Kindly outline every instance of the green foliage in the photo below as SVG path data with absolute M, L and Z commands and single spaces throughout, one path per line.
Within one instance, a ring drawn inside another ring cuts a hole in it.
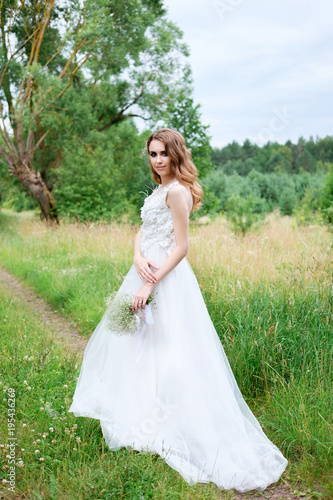
M 248 176 L 248 179 L 252 186 L 257 187 L 259 192 L 259 196 L 265 200 L 270 208 L 274 207 L 278 200 L 279 194 L 278 175 L 270 175 L 264 174 L 255 170 L 251 170 Z
M 217 212 L 225 211 L 229 199 L 234 196 L 246 199 L 252 197 L 257 200 L 257 212 L 267 213 L 277 208 L 281 208 L 281 213 L 288 215 L 292 214 L 296 204 L 298 208 L 307 190 L 311 190 L 313 199 L 311 202 L 311 211 L 315 212 L 319 207 L 319 200 L 324 180 L 324 176 L 322 171 L 312 174 L 301 169 L 298 174 L 276 173 L 263 173 L 256 170 L 252 169 L 247 176 L 237 174 L 227 175 L 224 168 L 218 167 L 209 173 L 204 183 L 219 201 L 217 208 Z M 229 213 L 235 204 L 233 202 L 228 209 Z M 231 164 L 231 160 L 228 160 L 225 167 Z M 236 160 L 235 163 L 240 162 L 242 160 Z M 299 212 L 300 217 L 305 216 Z M 321 220 L 316 217 L 317 221 Z
M 319 210 L 320 206 L 320 198 L 321 194 L 318 189 L 310 189 L 306 188 L 305 193 L 302 199 L 297 201 L 294 209 L 293 213 L 296 217 L 298 224 L 303 225 L 307 225 L 311 223 L 316 223 L 320 222 Z
M 262 202 L 261 200 L 250 195 L 246 199 L 236 195 L 232 195 L 228 200 L 226 206 L 226 218 L 232 223 L 234 231 L 240 232 L 244 235 L 255 224 L 264 218 L 264 213 L 262 209 Z
M 1 207 L 19 212 L 28 210 L 32 210 L 36 208 L 36 202 L 26 191 L 22 189 L 22 187 L 13 182 L 13 185 L 8 187 L 5 191 L 5 193 L 1 200 Z
M 322 213 L 326 222 L 330 225 L 333 225 L 333 204 L 332 204 L 326 208 L 322 210 Z
M 54 171 L 54 191 L 58 204 L 59 213 L 64 217 L 78 219 L 82 221 L 110 220 L 124 218 L 131 221 L 138 222 L 139 210 L 144 195 L 140 193 L 146 185 L 151 185 L 150 175 L 148 167 L 140 157 L 142 142 L 134 126 L 129 121 L 119 124 L 111 130 L 101 134 L 97 132 L 89 135 L 94 145 L 88 149 L 82 144 L 75 148 L 69 143 L 63 149 L 62 164 Z
M 333 166 L 330 166 L 330 169 L 326 177 L 324 182 L 324 186 L 320 202 L 321 208 L 322 213 L 325 220 L 329 225 L 333 224 Z
M 82 3 L 71 0 L 64 3 L 57 0 L 50 10 L 50 19 L 40 43 L 39 57 L 31 52 L 36 44 L 26 43 L 27 34 L 38 32 L 39 20 L 46 12 L 49 5 L 34 1 L 4 5 L 1 22 L 12 34 L 13 51 L 17 49 L 20 56 L 8 62 L 9 47 L 4 44 L 0 53 L 2 67 L 9 65 L 0 93 L 0 100 L 8 107 L 13 130 L 18 117 L 22 120 L 25 139 L 29 130 L 34 132 L 34 143 L 40 145 L 34 153 L 32 167 L 39 172 L 59 207 L 59 214 L 83 220 L 123 216 L 128 211 L 128 218 L 134 219 L 142 198 L 139 192 L 151 180 L 135 156 L 143 147 L 145 134 L 140 135 L 131 122 L 127 129 L 130 136 L 126 139 L 126 127 L 118 127 L 136 116 L 145 119 L 150 130 L 163 120 L 183 132 L 191 149 L 200 174 L 204 176 L 211 167 L 208 127 L 202 125 L 198 105 L 193 104 L 191 71 L 186 59 L 188 52 L 181 30 L 166 17 L 166 11 L 161 0 L 132 0 L 125 2 L 114 0 L 86 0 Z M 27 91 L 30 98 L 16 102 L 20 85 Z M 18 104 L 18 115 L 11 113 L 14 104 Z M 120 144 L 129 151 L 121 150 Z M 23 204 L 12 202 L 17 207 Z
M 261 147 L 253 144 L 247 139 L 242 146 L 235 141 L 220 149 L 214 148 L 212 152 L 212 161 L 218 168 L 222 168 L 226 174 L 231 175 L 236 172 L 240 175 L 247 176 L 250 171 L 245 164 L 250 158 L 254 162 L 252 168 L 263 173 L 298 173 L 302 171 L 313 173 L 326 168 L 325 164 L 333 162 L 333 136 L 328 136 L 323 139 L 317 138 L 315 142 L 311 137 L 308 142 L 301 137 L 296 145 L 289 141 L 284 145 L 270 142 Z
M 269 161 L 266 165 L 267 165 L 267 171 L 269 172 L 284 173 L 291 173 L 291 166 L 290 162 L 281 154 L 277 152 L 273 153 Z
M 316 164 L 316 172 L 319 173 L 325 174 L 329 172 L 330 168 L 333 168 L 333 163 L 325 162 L 318 160 Z
M 202 210 L 205 210 L 207 199 L 206 201 L 207 196 L 214 196 L 215 200 L 217 200 L 215 204 L 215 209 L 218 213 L 225 209 L 225 205 L 227 201 L 228 197 L 227 190 L 227 179 L 225 173 L 220 169 L 216 169 L 209 174 L 204 181 L 203 185 L 204 189 L 204 198 L 203 203 L 205 204 L 202 208 Z M 207 210 L 206 213 L 211 211 Z
M 296 195 L 295 190 L 291 187 L 284 189 L 279 199 L 279 205 L 280 211 L 282 215 L 292 215 L 294 208 L 296 204 Z
M 209 214 L 210 218 L 214 218 L 219 212 L 219 208 L 220 202 L 219 200 L 209 188 L 208 189 L 204 183 L 203 185 L 203 198 L 202 207 L 197 211 L 192 214 L 191 218 L 195 220 L 203 216 Z
M 295 146 L 290 140 L 284 146 L 277 143 L 268 143 L 262 147 L 257 146 L 246 140 L 242 146 L 235 141 L 220 149 L 215 148 L 212 152 L 212 160 L 216 167 L 205 180 L 205 184 L 219 200 L 218 211 L 225 210 L 229 200 L 232 196 L 246 199 L 251 196 L 259 200 L 262 212 L 267 212 L 279 207 L 283 215 L 291 215 L 296 207 L 297 216 L 299 221 L 320 220 L 315 214 L 319 207 L 320 194 L 323 187 L 325 173 L 330 170 L 333 159 L 333 137 L 329 136 L 324 139 L 317 138 L 316 143 L 311 137 L 308 142 L 301 137 Z M 329 181 L 326 179 L 326 190 L 321 203 L 323 214 L 327 213 L 326 220 L 330 220 L 330 194 Z M 236 205 L 233 200 L 228 209 L 229 214 Z
M 305 171 L 311 172 L 315 172 L 316 168 L 316 160 L 312 154 L 307 150 L 305 149 L 296 162 L 296 167 L 299 171 L 302 167 Z

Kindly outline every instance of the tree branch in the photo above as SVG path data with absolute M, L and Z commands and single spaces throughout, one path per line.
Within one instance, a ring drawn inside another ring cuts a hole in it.
M 142 116 L 143 115 L 135 114 L 130 114 L 122 115 L 124 114 L 119 114 L 116 118 L 112 120 L 101 128 L 96 130 L 99 132 L 101 132 L 105 130 L 116 123 L 117 123 L 125 119 L 133 117 L 137 117 L 141 118 L 146 121 L 150 119 Z
M 34 58 L 34 62 L 37 63 L 38 62 L 41 45 L 44 37 L 45 31 L 50 21 L 52 11 L 54 7 L 55 1 L 53 0 L 49 0 L 49 8 L 45 11 L 44 16 L 42 23 L 42 27 L 41 31 L 39 35 L 36 49 Z
M 39 33 L 37 37 L 34 41 L 30 56 L 29 61 L 27 68 L 31 66 L 32 63 L 37 63 L 39 58 L 39 54 L 42 42 L 44 37 L 45 31 L 49 23 L 54 5 L 54 0 L 49 0 L 49 4 L 48 9 L 45 10 L 43 18 L 41 22 L 39 22 Z M 27 82 L 25 91 L 23 95 L 22 102 L 24 105 L 30 94 L 30 90 L 32 85 L 33 79 L 30 75 Z M 22 83 L 25 82 L 23 78 Z
M 31 161 L 34 155 L 34 154 L 46 137 L 51 131 L 51 129 L 50 128 L 47 132 L 42 135 L 35 145 L 31 150 L 30 156 L 31 154 Z
M 8 152 L 1 146 L 0 147 L 0 154 L 6 159 L 9 164 L 13 164 L 14 162 L 14 160 Z
M 116 117 L 101 128 L 97 131 L 101 132 L 105 130 L 116 123 L 128 118 L 133 117 L 139 117 L 145 120 L 149 119 L 137 114 L 129 114 L 125 115 L 124 112 L 128 110 L 131 106 L 135 104 L 139 101 L 143 94 L 146 82 L 143 81 L 141 85 L 141 89 L 139 93 L 134 99 L 121 109 L 121 110 Z
M 58 54 L 59 56 L 59 54 L 64 47 L 65 46 L 65 42 L 55 53 L 45 64 L 42 69 L 44 70 L 52 61 Z
M 28 42 L 35 34 L 38 30 L 40 28 L 38 28 L 23 42 L 11 56 L 9 60 L 7 60 L 6 66 L 1 74 L 0 79 L 0 88 L 1 88 L 3 80 L 9 66 L 9 65 L 14 58 Z
M 71 84 L 74 76 L 77 72 L 80 69 L 90 56 L 91 52 L 89 52 L 83 59 L 81 63 L 76 66 L 72 71 L 69 76 L 70 77 L 69 81 L 61 92 L 54 98 L 52 102 L 54 102 L 63 95 L 68 88 Z
M 9 151 L 11 151 L 13 155 L 17 155 L 17 151 L 8 133 L 4 119 L 2 103 L 0 101 L 0 114 L 3 127 L 0 127 L 0 133 L 3 140 Z
M 87 40 L 86 37 L 81 43 L 76 46 L 72 54 L 66 63 L 62 71 L 59 76 L 59 79 L 62 79 L 63 77 L 67 72 L 67 70 L 76 54 L 80 50 Z

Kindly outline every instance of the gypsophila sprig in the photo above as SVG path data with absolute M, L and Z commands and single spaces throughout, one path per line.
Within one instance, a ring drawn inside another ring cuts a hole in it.
M 106 314 L 107 325 L 110 331 L 118 335 L 135 335 L 137 332 L 137 324 L 135 312 L 131 308 L 133 297 L 128 294 L 123 294 L 115 292 L 108 297 L 104 299 L 107 307 Z M 146 305 L 150 304 L 152 308 L 156 309 L 156 304 L 154 300 L 156 293 L 149 296 L 147 300 Z
M 140 158 L 144 158 L 148 156 L 147 145 L 147 140 L 145 146 L 141 151 L 140 154 Z

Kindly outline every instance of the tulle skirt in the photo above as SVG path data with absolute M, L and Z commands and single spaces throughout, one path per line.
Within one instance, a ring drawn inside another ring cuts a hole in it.
M 154 289 L 156 307 L 153 311 L 154 324 L 147 326 L 146 339 L 141 355 L 138 360 L 138 335 L 116 335 L 109 330 L 105 314 L 96 328 L 86 347 L 79 377 L 70 410 L 76 415 L 99 419 L 106 443 L 111 450 L 117 450 L 123 447 L 131 448 L 139 451 L 157 453 L 190 484 L 214 482 L 221 489 L 234 489 L 243 492 L 255 489 L 261 491 L 278 480 L 288 463 L 280 451 L 266 436 L 241 394 L 220 341 L 206 307 L 196 277 L 185 257 Z M 132 265 L 118 292 L 134 295 L 143 284 Z M 159 267 L 167 256 L 161 247 L 154 245 L 147 256 Z

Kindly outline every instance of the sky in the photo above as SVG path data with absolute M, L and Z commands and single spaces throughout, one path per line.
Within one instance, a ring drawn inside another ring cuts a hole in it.
M 221 147 L 235 140 L 242 144 L 247 137 L 259 146 L 273 140 L 283 144 L 289 139 L 296 143 L 301 136 L 306 139 L 333 135 L 333 0 L 196 0 L 165 0 L 168 16 L 184 33 L 184 40 L 190 48 L 190 59 L 194 80 L 194 99 L 201 107 L 203 123 L 210 126 L 211 143 L 213 147 Z

